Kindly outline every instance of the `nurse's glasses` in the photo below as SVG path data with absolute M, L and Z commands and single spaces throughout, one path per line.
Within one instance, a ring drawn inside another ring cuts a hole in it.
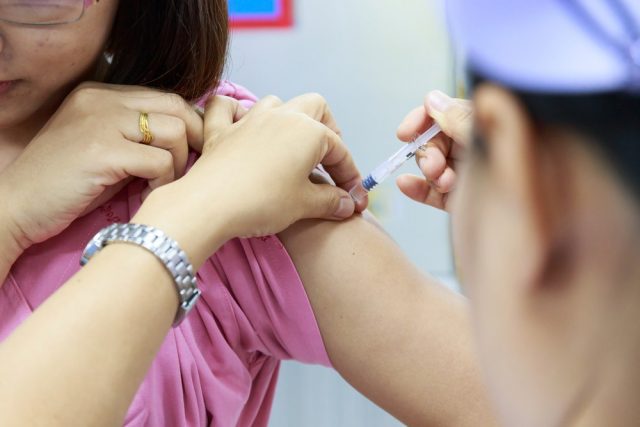
M 53 25 L 66 24 L 78 21 L 83 15 L 86 8 L 95 2 L 92 0 L 0 0 L 0 21 L 2 21 L 14 24 L 39 26 L 44 25 Z

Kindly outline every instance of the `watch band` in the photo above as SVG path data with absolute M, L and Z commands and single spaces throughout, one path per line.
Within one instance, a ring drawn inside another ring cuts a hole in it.
M 180 302 L 174 321 L 173 326 L 177 326 L 194 306 L 202 292 L 197 287 L 197 280 L 192 266 L 185 252 L 181 250 L 177 243 L 160 230 L 154 227 L 138 224 L 125 223 L 127 224 L 113 224 L 103 229 L 96 234 L 87 245 L 83 252 L 80 263 L 83 266 L 100 250 L 110 243 L 119 242 L 139 245 L 152 253 L 160 260 L 172 276 L 176 286 Z

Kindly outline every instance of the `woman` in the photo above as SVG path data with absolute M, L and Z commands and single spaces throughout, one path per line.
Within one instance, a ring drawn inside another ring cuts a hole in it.
M 1 269 L 0 424 L 7 425 L 172 425 L 266 425 L 280 359 L 291 359 L 334 366 L 354 386 L 409 425 L 482 425 L 491 421 L 474 362 L 465 302 L 422 276 L 377 226 L 359 215 L 345 222 L 294 221 L 303 218 L 345 219 L 356 209 L 344 190 L 360 178 L 338 136 L 338 129 L 324 100 L 312 94 L 284 103 L 273 97 L 261 101 L 247 113 L 243 108 L 255 100 L 236 86 L 223 83 L 217 92 L 236 99 L 216 98 L 209 103 L 203 122 L 188 104 L 204 95 L 218 81 L 224 58 L 227 36 L 225 3 L 211 0 L 134 2 L 66 0 L 0 2 L 0 201 Z M 110 224 L 131 222 L 154 227 L 169 249 L 180 247 L 187 254 L 179 262 L 197 269 L 201 299 L 176 328 L 169 327 L 190 309 L 196 294 L 186 267 L 183 271 L 135 245 L 110 244 L 101 250 L 104 234 L 95 234 Z M 338 187 L 310 184 L 307 177 L 317 163 L 323 163 Z M 96 236 L 85 255 L 89 263 L 79 272 L 78 260 L 91 236 Z M 197 161 L 188 153 L 189 146 L 203 153 Z M 235 237 L 266 236 L 284 230 L 279 236 L 239 239 Z M 175 286 L 184 291 L 177 300 Z

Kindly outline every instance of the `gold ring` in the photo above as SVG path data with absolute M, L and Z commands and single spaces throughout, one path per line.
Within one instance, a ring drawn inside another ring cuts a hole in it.
M 147 113 L 141 112 L 139 118 L 139 129 L 143 136 L 141 143 L 148 145 L 153 141 L 153 135 L 149 128 L 148 115 Z

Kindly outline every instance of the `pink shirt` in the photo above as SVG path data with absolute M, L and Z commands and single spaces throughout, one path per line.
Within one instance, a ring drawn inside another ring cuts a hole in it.
M 276 236 L 254 239 L 235 239 L 227 243 L 205 263 L 198 273 L 199 286 L 203 293 L 195 308 L 180 326 L 170 330 L 130 407 L 124 426 L 267 426 L 275 388 L 280 360 L 289 359 L 330 366 L 330 362 L 308 299 L 294 265 L 282 244 Z M 138 179 L 100 208 L 77 220 L 60 235 L 28 249 L 13 266 L 0 291 L 0 341 L 4 339 L 42 303 L 78 270 L 80 254 L 88 241 L 97 231 L 113 222 L 127 222 L 140 207 L 140 195 L 145 183 Z M 240 100 L 249 107 L 256 99 L 242 87 L 225 82 L 217 92 Z

